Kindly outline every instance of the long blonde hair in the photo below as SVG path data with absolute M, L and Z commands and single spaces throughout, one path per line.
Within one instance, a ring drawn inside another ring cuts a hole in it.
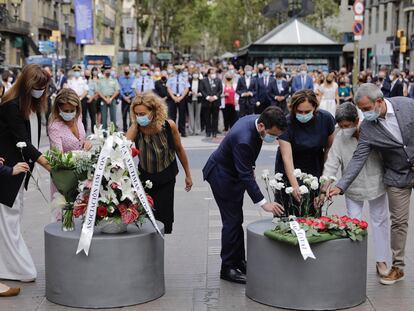
M 67 103 L 75 107 L 76 107 L 76 115 L 75 119 L 77 120 L 81 113 L 81 103 L 79 97 L 75 91 L 69 88 L 62 88 L 57 94 L 51 112 L 49 119 L 49 121 L 50 125 L 53 121 L 58 120 L 62 120 L 59 109 L 61 108 L 61 106 Z
M 153 116 L 152 123 L 158 128 L 162 127 L 167 119 L 167 111 L 165 101 L 151 91 L 149 91 L 136 95 L 131 105 L 130 110 L 131 120 L 132 124 L 137 124 L 136 119 L 136 114 L 134 110 L 135 107 L 141 105 L 145 106 L 151 112 Z

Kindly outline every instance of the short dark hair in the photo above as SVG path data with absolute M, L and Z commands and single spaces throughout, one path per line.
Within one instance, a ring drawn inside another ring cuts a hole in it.
M 263 123 L 265 127 L 265 129 L 271 129 L 272 127 L 276 127 L 281 130 L 285 130 L 287 127 L 287 121 L 285 116 L 283 112 L 279 107 L 272 106 L 267 108 L 263 111 L 259 117 L 258 122 L 259 123 Z

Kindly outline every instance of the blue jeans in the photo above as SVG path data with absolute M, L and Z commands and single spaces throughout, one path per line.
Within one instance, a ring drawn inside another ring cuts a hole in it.
M 108 108 L 109 109 L 110 115 L 110 121 L 114 123 L 115 127 L 117 127 L 116 118 L 116 99 L 115 99 L 109 104 L 102 100 L 101 102 L 101 106 L 102 122 L 103 129 L 107 129 L 108 125 L 107 127 Z

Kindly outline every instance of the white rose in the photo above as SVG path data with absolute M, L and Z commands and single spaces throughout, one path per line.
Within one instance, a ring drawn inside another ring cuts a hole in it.
M 16 145 L 17 148 L 22 148 L 27 147 L 27 146 L 26 142 L 18 142 Z
M 262 179 L 269 179 L 269 175 L 270 173 L 268 169 L 266 169 L 262 171 Z
M 299 190 L 300 194 L 305 194 L 309 193 L 309 189 L 304 185 L 303 185 L 299 187 Z
M 151 189 L 153 187 L 153 183 L 149 180 L 148 179 L 145 183 L 145 187 L 149 189 Z
M 278 182 L 276 186 L 276 190 L 280 190 L 279 191 L 283 189 L 284 187 L 285 189 L 285 187 L 284 183 L 280 182 Z
M 286 194 L 291 194 L 293 191 L 293 187 L 287 187 L 285 190 Z
M 312 179 L 307 177 L 307 179 L 306 177 L 303 181 L 304 184 L 310 185 L 312 183 Z
M 281 173 L 276 173 L 274 177 L 276 180 L 282 180 L 283 178 L 283 174 Z
M 301 173 L 300 179 L 302 179 L 302 180 L 310 177 L 311 176 L 313 175 L 309 175 L 305 173 Z
M 277 179 L 270 179 L 269 182 L 269 187 L 273 189 L 275 189 L 278 183 L 276 180 Z
M 319 182 L 322 184 L 328 181 L 330 179 L 326 176 L 322 176 L 319 178 Z
M 297 178 L 301 178 L 302 177 L 302 173 L 300 169 L 295 169 L 294 172 L 294 176 Z
M 319 184 L 317 180 L 312 180 L 311 184 L 310 185 L 311 189 L 313 190 L 317 190 L 319 188 Z

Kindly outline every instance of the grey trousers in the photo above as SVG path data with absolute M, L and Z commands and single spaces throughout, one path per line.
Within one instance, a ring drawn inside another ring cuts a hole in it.
M 414 184 L 414 180 L 413 182 L 404 188 L 388 187 L 389 208 L 391 220 L 391 245 L 393 266 L 404 268 L 405 264 L 404 260 L 406 241 L 407 237 L 409 216 L 410 198 Z
M 193 100 L 188 103 L 189 123 L 189 130 L 191 135 L 198 134 L 202 133 L 201 132 L 201 104 L 202 103 L 197 100 Z

